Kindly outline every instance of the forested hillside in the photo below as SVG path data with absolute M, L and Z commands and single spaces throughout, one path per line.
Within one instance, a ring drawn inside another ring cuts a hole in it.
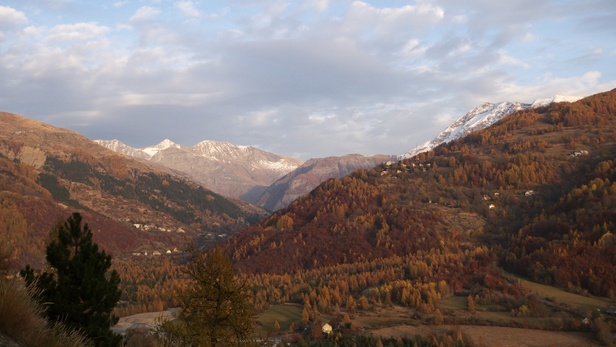
M 314 289 L 310 303 L 321 302 L 324 309 L 335 299 L 334 305 L 352 307 L 344 293 L 354 293 L 355 298 L 372 294 L 371 303 L 389 300 L 417 307 L 428 305 L 442 293 L 462 290 L 476 293 L 480 300 L 512 300 L 524 291 L 504 278 L 502 269 L 545 283 L 604 296 L 613 295 L 616 290 L 616 243 L 614 238 L 616 215 L 616 89 L 572 103 L 562 103 L 512 114 L 491 127 L 396 164 L 379 166 L 372 170 L 361 170 L 341 179 L 332 179 L 322 184 L 308 196 L 299 199 L 260 223 L 225 241 L 225 247 L 243 273 L 256 275 L 262 285 L 259 293 L 263 303 L 299 299 Z
M 40 267 L 44 259 L 44 249 L 50 230 L 74 211 L 80 211 L 93 230 L 95 241 L 116 257 L 128 256 L 132 253 L 155 252 L 164 253 L 175 248 L 183 249 L 189 241 L 211 233 L 231 233 L 259 220 L 265 214 L 262 210 L 242 202 L 226 199 L 189 181 L 126 158 L 102 147 L 74 132 L 58 128 L 11 113 L 0 113 L 0 231 L 0 241 L 11 246 L 14 268 L 21 268 L 27 263 Z

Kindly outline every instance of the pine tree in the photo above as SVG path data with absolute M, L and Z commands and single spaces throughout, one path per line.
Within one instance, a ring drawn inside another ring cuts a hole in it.
M 115 270 L 108 272 L 111 265 L 111 256 L 102 251 L 98 251 L 98 246 L 92 242 L 92 233 L 87 224 L 81 227 L 82 217 L 79 213 L 73 213 L 65 222 L 58 225 L 52 232 L 52 239 L 46 250 L 46 260 L 53 270 L 38 275 L 34 275 L 34 270 L 28 265 L 20 272 L 27 284 L 36 286 L 41 292 L 38 299 L 45 305 L 46 309 L 45 313 L 50 322 L 61 322 L 69 328 L 79 330 L 93 341 L 96 346 L 117 346 L 122 338 L 110 330 L 111 326 L 117 323 L 118 318 L 111 314 L 122 293 L 118 288 L 120 281 L 119 275 Z

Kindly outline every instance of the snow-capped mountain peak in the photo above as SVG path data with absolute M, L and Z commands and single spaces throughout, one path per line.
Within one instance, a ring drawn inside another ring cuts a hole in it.
M 148 159 L 152 157 L 141 149 L 131 147 L 116 139 L 112 140 L 94 140 L 94 142 L 115 152 L 123 154 L 129 156 L 142 159 Z
M 230 160 L 245 156 L 247 149 L 252 148 L 248 146 L 237 145 L 227 142 L 222 142 L 211 140 L 206 140 L 196 144 L 196 145 L 192 147 L 196 154 L 201 156 L 215 160 Z
M 169 148 L 181 148 L 181 146 L 168 139 L 166 139 L 154 146 L 147 147 L 142 149 L 142 151 L 151 157 L 155 155 L 159 152 L 165 150 Z
M 140 149 L 130 147 L 116 140 L 97 140 L 96 142 L 110 149 L 123 154 L 147 160 L 185 174 L 195 181 L 220 194 L 237 198 L 245 198 L 244 195 L 263 190 L 265 186 L 269 186 L 276 180 L 300 166 L 303 162 L 297 159 L 263 151 L 254 147 L 237 145 L 227 142 L 222 142 L 211 140 L 202 141 L 193 146 L 183 146 L 166 139 L 158 144 Z
M 554 97 L 548 98 L 542 98 L 535 100 L 532 104 L 531 108 L 535 108 L 539 107 L 546 106 L 552 103 L 565 102 L 574 102 L 579 100 L 583 98 L 582 96 L 571 96 L 555 95 Z
M 502 102 L 495 104 L 487 102 L 473 109 L 457 120 L 444 130 L 434 139 L 416 147 L 408 152 L 398 157 L 402 159 L 410 158 L 420 153 L 431 150 L 441 144 L 449 142 L 464 136 L 472 132 L 486 128 L 508 115 L 521 110 L 545 106 L 555 102 L 574 102 L 584 97 L 576 96 L 567 96 L 557 95 L 553 97 L 538 99 L 531 104 L 516 102 Z

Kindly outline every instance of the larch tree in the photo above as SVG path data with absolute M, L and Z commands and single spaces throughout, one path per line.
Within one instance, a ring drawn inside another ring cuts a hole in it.
M 225 255 L 222 249 L 216 248 L 209 255 L 203 254 L 196 254 L 187 265 L 187 273 L 193 279 L 180 297 L 182 312 L 181 319 L 184 324 L 166 324 L 162 328 L 181 341 L 190 345 L 213 347 L 218 346 L 235 346 L 250 339 L 254 330 L 253 322 L 255 317 L 252 304 L 251 295 L 247 282 L 238 278 L 229 258 Z
M 119 275 L 115 270 L 109 271 L 111 264 L 111 256 L 99 250 L 97 245 L 92 242 L 92 233 L 87 224 L 82 227 L 82 216 L 78 213 L 73 213 L 64 223 L 60 223 L 52 231 L 52 239 L 46 250 L 46 259 L 51 269 L 36 275 L 33 269 L 28 265 L 20 272 L 27 284 L 38 288 L 40 292 L 38 299 L 46 308 L 45 313 L 50 322 L 62 322 L 66 327 L 80 331 L 93 341 L 96 346 L 118 346 L 122 337 L 109 330 L 111 326 L 117 323 L 118 318 L 111 314 L 120 297 L 121 292 L 118 288 L 120 281 Z

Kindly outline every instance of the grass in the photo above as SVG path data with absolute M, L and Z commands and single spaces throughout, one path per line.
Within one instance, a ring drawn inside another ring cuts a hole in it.
M 462 310 L 466 310 L 467 308 L 467 297 L 461 296 L 451 296 L 446 298 L 439 301 L 437 306 L 441 309 Z
M 59 324 L 48 327 L 47 321 L 42 315 L 42 309 L 35 301 L 31 292 L 24 288 L 23 284 L 15 280 L 10 280 L 0 277 L 0 334 L 5 339 L 11 340 L 25 346 L 73 347 L 89 346 L 86 340 L 77 332 L 68 330 Z
M 562 289 L 551 286 L 533 282 L 514 275 L 510 275 L 539 296 L 546 298 L 557 303 L 564 304 L 574 309 L 584 311 L 590 311 L 598 309 L 602 310 L 614 304 L 614 301 L 608 298 L 591 296 L 586 296 L 568 292 Z
M 300 305 L 290 304 L 282 304 L 278 305 L 274 305 L 270 307 L 264 312 L 257 317 L 257 321 L 263 324 L 257 332 L 266 333 L 272 331 L 275 321 L 278 321 L 281 330 L 287 330 L 291 323 L 301 321 L 301 316 L 302 308 Z

